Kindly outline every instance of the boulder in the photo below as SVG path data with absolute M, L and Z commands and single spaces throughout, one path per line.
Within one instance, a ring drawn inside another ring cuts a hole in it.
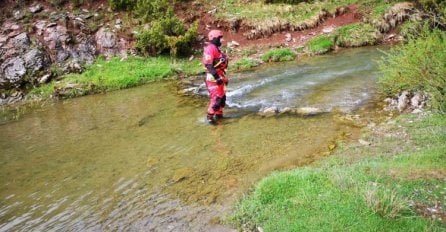
M 15 36 L 11 41 L 12 44 L 10 44 L 18 50 L 22 51 L 22 52 L 26 50 L 30 47 L 31 43 L 31 41 L 27 34 L 28 33 L 23 32 Z
M 22 78 L 26 73 L 25 62 L 22 58 L 18 57 L 14 57 L 4 62 L 0 67 L 1 74 L 4 76 L 0 76 L 0 86 L 4 86 L 6 84 L 16 84 L 20 82 Z
M 116 34 L 102 27 L 97 31 L 95 35 L 96 45 L 96 49 L 97 49 L 99 53 L 103 54 L 107 57 L 111 57 L 115 55 L 119 54 L 119 50 L 117 47 L 118 41 L 117 43 L 117 38 Z
M 43 8 L 40 4 L 36 4 L 36 5 L 31 6 L 29 9 L 30 12 L 34 14 L 39 12 L 43 10 Z
M 421 107 L 422 107 L 422 103 L 423 97 L 422 98 L 421 94 L 418 93 L 416 94 L 412 97 L 410 101 L 411 105 L 412 108 L 417 109 Z
M 49 58 L 46 54 L 39 49 L 35 48 L 34 48 L 30 50 L 23 56 L 25 63 L 25 67 L 33 73 L 37 71 L 39 71 L 46 67 L 48 67 L 50 63 Z
M 49 27 L 49 25 L 48 24 L 44 34 L 44 40 L 46 43 L 49 49 L 54 50 L 58 47 L 64 47 L 66 46 L 66 42 L 69 37 L 67 33 L 67 28 L 63 26 L 58 25 Z
M 397 109 L 401 112 L 405 110 L 408 106 L 409 102 L 409 93 L 406 91 L 405 91 L 399 96 L 398 100 Z

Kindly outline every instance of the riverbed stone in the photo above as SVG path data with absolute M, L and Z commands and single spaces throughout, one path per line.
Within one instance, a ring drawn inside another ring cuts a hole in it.
M 311 115 L 315 115 L 323 113 L 324 112 L 320 109 L 315 107 L 300 107 L 302 108 L 298 108 L 296 111 L 297 114 L 309 116 Z

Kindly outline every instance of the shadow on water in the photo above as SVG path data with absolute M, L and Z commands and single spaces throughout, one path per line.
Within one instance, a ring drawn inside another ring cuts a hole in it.
M 239 74 L 231 79 L 228 91 L 229 107 L 226 112 L 228 117 L 215 127 L 205 124 L 206 99 L 180 96 L 173 91 L 173 83 L 163 82 L 102 95 L 89 96 L 56 103 L 25 114 L 20 120 L 0 125 L 0 177 L 0 230 L 41 231 L 73 230 L 80 231 L 128 230 L 159 231 L 226 231 L 231 229 L 220 224 L 220 217 L 229 212 L 231 205 L 257 181 L 271 172 L 305 165 L 330 154 L 337 140 L 355 140 L 359 132 L 358 126 L 341 119 L 344 112 L 352 112 L 370 102 L 376 77 L 376 66 L 371 60 L 380 56 L 375 47 L 343 52 L 337 55 L 318 57 L 299 62 L 271 65 L 250 73 Z M 258 115 L 257 111 L 270 106 L 281 107 L 316 107 L 335 112 L 311 117 L 284 115 L 267 117 Z

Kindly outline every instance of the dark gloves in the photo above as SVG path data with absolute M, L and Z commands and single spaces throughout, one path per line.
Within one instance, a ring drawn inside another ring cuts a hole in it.
M 222 78 L 220 78 L 216 79 L 217 86 L 218 85 L 222 85 L 223 83 L 223 82 Z

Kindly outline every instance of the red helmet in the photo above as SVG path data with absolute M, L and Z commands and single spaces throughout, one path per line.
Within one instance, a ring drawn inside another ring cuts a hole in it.
M 223 32 L 219 30 L 212 30 L 208 33 L 208 37 L 209 41 L 213 40 L 215 38 L 221 37 L 223 36 Z

